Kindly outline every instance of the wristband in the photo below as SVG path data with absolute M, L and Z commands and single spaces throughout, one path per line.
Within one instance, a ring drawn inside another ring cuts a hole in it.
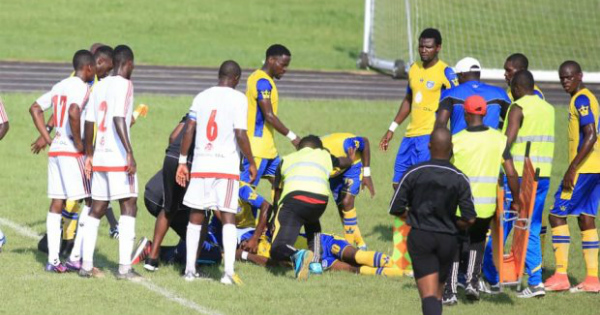
M 363 176 L 365 177 L 369 177 L 371 176 L 371 172 L 370 167 L 364 167 L 363 170 Z
M 394 132 L 395 132 L 396 128 L 398 127 L 398 123 L 397 123 L 394 121 L 393 120 L 389 128 L 389 131 Z
M 243 260 L 247 260 L 248 258 L 249 253 L 247 251 L 243 251 L 241 254 L 241 259 Z
M 179 164 L 187 164 L 187 155 L 181 155 L 180 153 L 179 160 Z
M 290 141 L 294 141 L 297 137 L 296 134 L 295 134 L 290 130 L 286 136 L 286 137 L 290 139 Z
M 50 133 L 51 133 L 51 132 L 53 129 L 53 127 L 49 126 L 46 125 L 45 127 L 47 132 Z

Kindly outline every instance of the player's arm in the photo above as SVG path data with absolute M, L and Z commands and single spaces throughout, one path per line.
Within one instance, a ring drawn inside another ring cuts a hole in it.
M 176 181 L 180 186 L 185 187 L 187 183 L 190 179 L 190 175 L 189 170 L 187 164 L 187 159 L 188 155 L 192 142 L 194 134 L 196 130 L 196 112 L 191 111 L 185 123 L 184 129 L 184 133 L 180 150 L 179 163 L 178 168 L 176 174 Z
M 274 211 L 277 211 L 282 190 L 283 190 L 283 185 L 284 185 L 282 176 L 281 172 L 281 168 L 283 163 L 283 159 L 282 159 L 276 170 L 272 187 L 274 193 L 273 198 L 273 207 Z
M 94 136 L 94 132 L 95 122 L 91 121 L 88 121 L 87 117 L 91 116 L 88 114 L 84 125 L 84 148 L 86 157 L 85 161 L 85 165 L 84 167 L 87 178 L 91 180 L 92 172 L 93 161 L 94 149 L 94 141 L 93 143 Z M 90 108 L 87 113 L 92 112 L 94 108 Z
M 185 123 L 187 115 L 186 115 L 178 125 L 174 128 L 169 137 L 169 144 L 173 143 L 182 131 L 185 125 Z
M 243 249 L 251 253 L 256 253 L 258 248 L 258 243 L 266 228 L 269 216 L 272 211 L 272 207 L 267 201 L 263 201 L 260 207 L 259 221 L 251 238 L 246 242 L 242 246 Z
M 249 139 L 247 133 L 245 129 L 234 129 L 235 133 L 236 140 L 241 151 L 244 156 L 245 156 L 249 163 L 250 182 L 253 182 L 255 180 L 257 173 L 257 169 L 255 161 L 252 152 Z
M 281 134 L 289 138 L 293 145 L 296 147 L 300 144 L 300 138 L 283 124 L 279 118 L 274 114 L 272 107 L 271 100 L 269 99 L 263 99 L 258 101 L 258 104 L 265 118 L 266 122 L 272 125 L 274 129 L 278 131 Z
M 410 202 L 409 197 L 411 193 L 412 189 L 412 179 L 413 177 L 409 175 L 405 176 L 396 190 L 390 204 L 390 207 L 388 213 L 395 216 L 405 219 L 410 208 Z
M 44 140 L 46 145 L 50 145 L 52 141 L 49 133 L 46 129 L 44 118 L 44 111 L 40 105 L 35 101 L 31 106 L 29 110 L 31 117 L 32 115 L 33 122 L 40 135 Z
M 0 140 L 2 140 L 5 136 L 9 130 L 9 123 L 8 121 L 1 124 L 0 125 Z
M 453 110 L 453 102 L 451 98 L 446 95 L 448 90 L 442 92 L 441 100 L 436 114 L 435 128 L 447 128 L 450 117 Z
M 408 87 L 406 95 L 402 102 L 398 111 L 388 130 L 386 132 L 380 141 L 379 148 L 384 151 L 387 151 L 389 144 L 393 137 L 393 135 L 397 127 L 407 118 L 411 111 L 412 93 L 409 85 Z
M 115 116 L 113 120 L 117 134 L 127 154 L 127 170 L 128 174 L 132 175 L 136 173 L 136 162 L 134 158 L 133 153 L 132 147 L 130 142 L 127 130 L 127 123 L 125 117 L 121 117 Z
M 81 112 L 80 108 L 76 103 L 72 103 L 69 107 L 68 113 L 69 117 L 69 124 L 71 131 L 75 147 L 78 152 L 84 152 L 84 145 L 81 138 Z
M 587 124 L 582 127 L 583 137 L 582 135 L 583 141 L 578 152 L 573 160 L 570 164 L 564 176 L 563 181 L 563 186 L 566 190 L 571 191 L 574 187 L 574 183 L 578 167 L 592 151 L 597 140 L 596 127 L 593 121 L 591 123 Z
M 360 137 L 360 142 L 359 149 L 361 152 L 361 156 L 363 167 L 363 178 L 361 182 L 362 189 L 368 188 L 368 189 L 372 198 L 375 194 L 375 190 L 371 175 L 370 162 L 371 158 L 370 149 L 370 143 L 367 137 Z
M 507 116 L 510 106 L 511 103 L 506 92 L 503 91 L 504 95 L 504 98 L 499 102 L 501 109 L 498 130 L 502 130 L 504 124 L 507 118 Z
M 514 200 L 519 202 L 513 202 L 511 206 L 514 210 L 519 210 L 520 206 L 519 190 L 520 188 L 518 171 L 515 169 L 513 158 L 510 152 L 513 144 L 515 142 L 524 117 L 523 114 L 522 109 L 519 105 L 515 104 L 508 113 L 506 133 L 507 141 L 503 155 L 504 161 L 503 165 L 507 179 L 508 185 Z

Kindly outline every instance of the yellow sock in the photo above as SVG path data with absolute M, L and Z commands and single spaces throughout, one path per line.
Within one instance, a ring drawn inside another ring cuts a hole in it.
M 400 277 L 404 275 L 404 271 L 401 270 L 397 268 L 377 268 L 366 266 L 361 266 L 359 270 L 360 274 L 365 275 L 381 275 L 389 277 Z
M 363 266 L 376 267 L 391 267 L 392 265 L 391 259 L 387 255 L 380 252 L 358 250 L 355 255 L 355 261 L 359 264 Z
M 582 240 L 583 254 L 586 265 L 587 271 L 587 276 L 598 277 L 598 264 L 599 242 L 599 238 L 598 233 L 596 229 L 591 229 L 580 232 L 582 233 Z
M 570 235 L 568 225 L 563 225 L 552 228 L 552 239 L 553 249 L 555 254 L 556 266 L 556 273 L 565 274 L 567 273 L 568 263 L 568 257 L 570 241 Z
M 354 208 L 347 211 L 342 211 L 343 217 L 343 222 L 345 234 L 345 239 L 351 244 L 355 244 L 360 247 L 366 245 L 362 237 L 357 221 L 357 216 L 356 209 Z
M 65 210 L 64 208 L 62 212 L 63 228 L 63 240 L 73 240 L 75 237 L 75 233 L 77 228 L 77 224 L 79 215 L 80 205 L 77 201 L 67 200 Z

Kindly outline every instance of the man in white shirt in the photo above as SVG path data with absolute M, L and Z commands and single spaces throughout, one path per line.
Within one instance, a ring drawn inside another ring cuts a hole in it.
M 247 128 L 247 100 L 244 94 L 235 90 L 241 76 L 241 69 L 235 61 L 224 61 L 219 70 L 219 84 L 202 92 L 195 97 L 186 122 L 186 129 L 182 142 L 176 180 L 182 186 L 189 184 L 183 203 L 191 209 L 186 236 L 186 267 L 184 275 L 185 280 L 191 281 L 202 276 L 196 270 L 197 253 L 202 221 L 205 219 L 205 211 L 213 210 L 223 224 L 224 274 L 220 283 L 242 285 L 241 281 L 234 271 L 235 254 L 237 242 L 237 232 L 235 224 L 235 216 L 237 212 L 240 169 L 240 151 L 248 161 L 251 181 L 256 177 L 256 166 L 246 132 Z M 194 159 L 191 174 L 187 166 L 187 156 L 195 133 Z
M 95 72 L 95 64 L 92 54 L 86 50 L 81 50 L 76 52 L 73 58 L 74 76 L 65 79 L 54 85 L 50 93 L 51 98 L 41 97 L 31 106 L 30 111 L 34 124 L 42 137 L 50 147 L 49 152 L 48 179 L 48 196 L 52 199 L 47 218 L 48 250 L 48 261 L 45 271 L 61 273 L 67 271 L 67 267 L 60 262 L 59 253 L 61 238 L 61 215 L 66 199 L 77 200 L 85 199 L 90 197 L 90 184 L 84 173 L 84 166 L 81 116 L 89 96 L 89 87 L 87 82 L 94 78 Z M 45 126 L 43 111 L 53 108 L 56 131 L 54 139 L 51 138 Z

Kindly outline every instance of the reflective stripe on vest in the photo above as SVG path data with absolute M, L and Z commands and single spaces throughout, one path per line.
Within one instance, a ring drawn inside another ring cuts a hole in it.
M 498 183 L 498 177 L 496 176 L 478 176 L 476 177 L 469 177 L 470 184 L 471 183 Z
M 556 142 L 554 136 L 542 135 L 532 135 L 530 136 L 518 136 L 516 139 L 515 143 L 525 143 L 529 141 L 530 142 L 543 142 L 552 143 Z
M 283 180 L 283 190 L 280 200 L 283 200 L 287 194 L 296 191 L 300 191 L 323 195 L 329 195 L 329 175 L 332 169 L 331 157 L 328 151 L 319 149 L 305 148 L 284 157 L 281 168 L 281 172 Z

